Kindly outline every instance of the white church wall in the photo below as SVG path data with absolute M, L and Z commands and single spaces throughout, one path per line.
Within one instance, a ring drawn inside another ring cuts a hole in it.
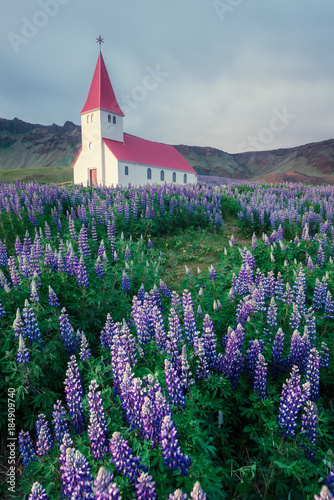
M 155 184 L 174 183 L 178 184 L 191 183 L 197 183 L 197 176 L 193 173 L 184 171 L 176 170 L 143 164 L 139 164 L 130 162 L 119 161 L 118 176 L 118 183 L 122 186 L 127 186 L 130 182 L 132 186 L 138 186 L 148 184 Z M 149 168 L 151 172 L 151 177 L 149 180 L 147 174 Z M 125 168 L 128 167 L 128 175 L 125 174 Z M 163 180 L 161 180 L 161 172 L 163 172 Z M 184 182 L 184 175 L 186 175 L 186 182 Z M 176 175 L 173 177 L 173 172 Z
M 102 135 L 103 138 L 117 141 L 122 142 L 124 141 L 123 130 L 123 117 L 115 113 L 111 113 L 110 111 L 102 110 L 100 112 L 100 116 Z
M 115 156 L 111 152 L 107 146 L 103 143 L 104 152 L 105 168 L 105 185 L 108 187 L 113 186 L 111 185 L 116 186 L 118 183 L 118 161 Z

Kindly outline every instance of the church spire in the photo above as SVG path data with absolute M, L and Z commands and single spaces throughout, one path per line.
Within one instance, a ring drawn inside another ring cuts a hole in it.
M 98 109 L 102 109 L 123 116 L 124 115 L 117 102 L 110 80 L 101 51 L 101 44 L 103 40 L 100 35 L 97 41 L 100 45 L 100 50 L 98 59 L 86 102 L 80 114 L 81 114 Z

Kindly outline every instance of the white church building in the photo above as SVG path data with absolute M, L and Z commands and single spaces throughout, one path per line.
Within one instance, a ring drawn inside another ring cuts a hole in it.
M 115 185 L 126 186 L 130 183 L 134 186 L 153 184 L 176 183 L 180 184 L 197 182 L 197 175 L 195 171 L 173 146 L 147 140 L 123 133 L 123 123 L 124 115 L 117 102 L 101 51 L 100 51 L 87 99 L 81 113 L 81 123 L 82 145 L 73 163 L 74 184 L 81 184 L 85 186 L 110 186 Z

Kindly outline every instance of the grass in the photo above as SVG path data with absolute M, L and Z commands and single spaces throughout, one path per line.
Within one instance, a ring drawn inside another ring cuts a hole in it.
M 15 182 L 16 180 L 25 182 L 32 181 L 36 181 L 40 183 L 60 183 L 74 180 L 73 179 L 73 172 L 72 167 L 59 167 L 55 168 L 51 167 L 44 168 L 34 168 L 20 169 L 4 170 L 0 170 L 0 182 L 7 182 L 5 183 Z

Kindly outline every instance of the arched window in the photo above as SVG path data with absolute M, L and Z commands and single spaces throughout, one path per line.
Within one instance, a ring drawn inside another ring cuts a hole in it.
M 147 171 L 147 179 L 149 179 L 150 181 L 151 177 L 151 168 L 148 168 Z
M 129 171 L 128 166 L 125 166 L 125 175 L 129 175 Z
M 116 124 L 116 116 L 113 116 L 113 124 Z
M 108 123 L 111 123 L 111 116 L 112 115 L 108 114 Z
M 187 183 L 187 174 L 184 174 L 183 178 L 183 182 L 186 183 Z
M 89 123 L 89 121 L 90 115 L 87 115 L 87 123 Z
M 93 116 L 95 115 L 91 114 L 91 122 L 93 122 Z
M 172 182 L 176 182 L 176 172 L 173 172 L 172 177 Z
M 162 169 L 160 172 L 160 180 L 163 181 L 164 181 L 164 176 L 165 178 L 164 173 L 164 172 Z

